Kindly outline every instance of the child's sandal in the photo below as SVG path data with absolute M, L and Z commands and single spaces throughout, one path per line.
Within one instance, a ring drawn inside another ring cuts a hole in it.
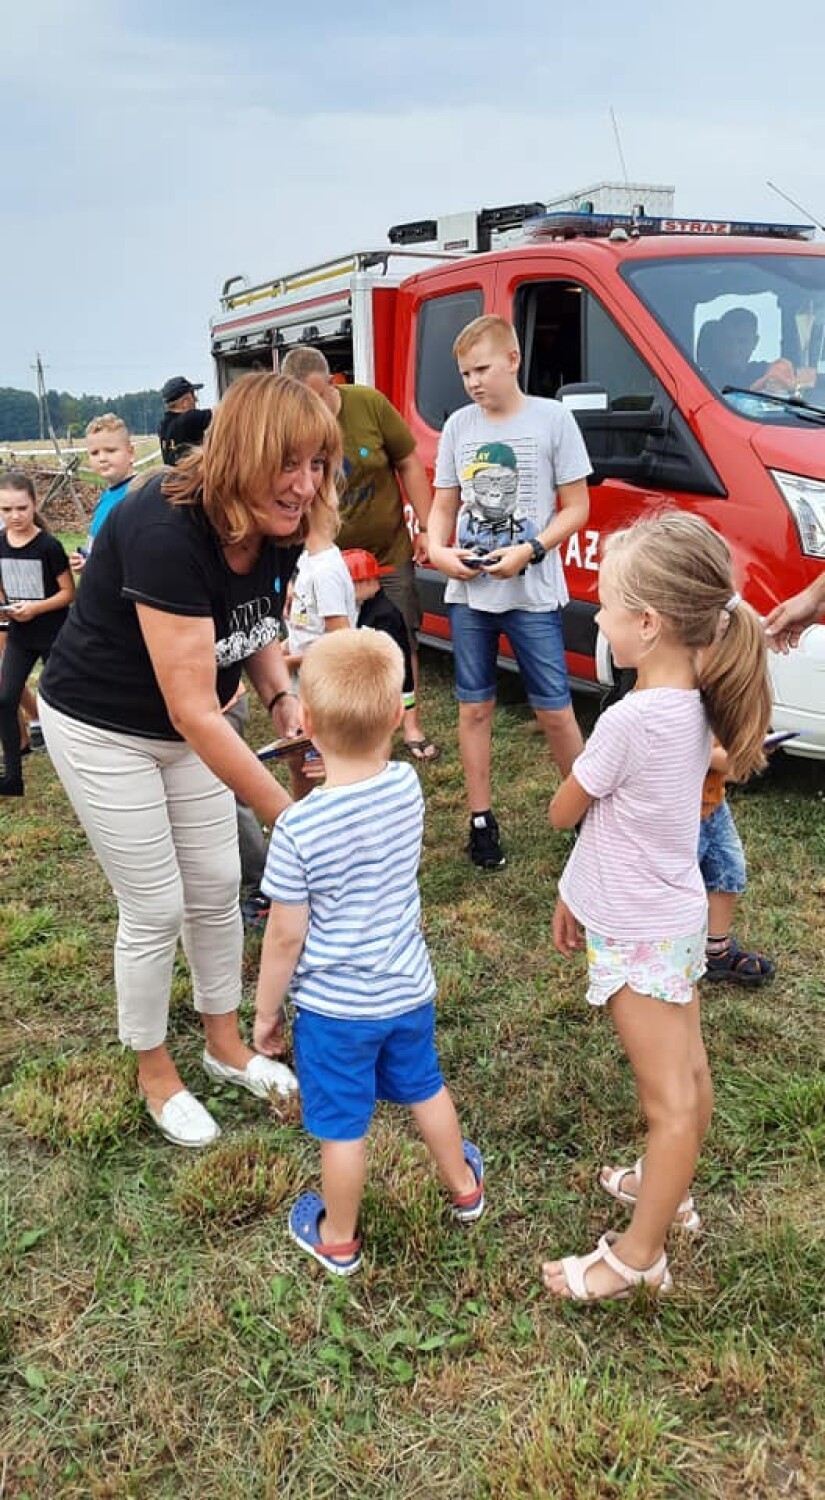
M 600 1237 L 595 1250 L 586 1255 L 564 1257 L 559 1264 L 564 1276 L 569 1296 L 567 1300 L 589 1304 L 603 1301 L 624 1300 L 630 1297 L 637 1286 L 644 1285 L 655 1296 L 665 1295 L 672 1291 L 673 1283 L 665 1252 L 650 1267 L 641 1270 L 629 1266 L 618 1257 L 612 1248 L 612 1244 L 619 1236 L 611 1232 Z M 586 1285 L 586 1273 L 602 1260 L 625 1284 L 613 1293 L 593 1294 Z M 553 1292 L 548 1282 L 548 1265 L 544 1266 L 544 1280 L 547 1290 L 564 1301 L 563 1294 Z
M 638 1196 L 623 1189 L 622 1184 L 627 1177 L 634 1175 L 641 1183 L 644 1158 L 639 1158 L 633 1167 L 611 1169 L 604 1167 L 599 1177 L 599 1184 L 605 1192 L 618 1201 L 635 1208 Z M 673 1222 L 674 1226 L 689 1234 L 696 1234 L 701 1228 L 701 1217 L 696 1209 L 692 1195 L 688 1195 L 678 1206 Z
M 746 986 L 759 986 L 773 978 L 776 971 L 774 963 L 764 955 L 758 952 L 749 952 L 741 948 L 735 939 L 731 938 L 725 951 L 720 954 L 707 953 L 705 979 L 712 981 L 727 981 Z
M 470 1166 L 476 1181 L 475 1188 L 466 1194 L 452 1195 L 451 1206 L 453 1217 L 459 1222 L 465 1224 L 477 1221 L 484 1212 L 485 1206 L 483 1158 L 478 1148 L 471 1142 L 466 1140 L 462 1143 L 465 1162 Z
M 305 1193 L 297 1199 L 289 1215 L 289 1232 L 295 1243 L 332 1274 L 342 1277 L 347 1277 L 360 1270 L 362 1240 L 358 1236 L 349 1242 L 335 1243 L 323 1243 L 320 1236 L 320 1223 L 325 1214 L 325 1206 L 322 1198 L 316 1193 Z

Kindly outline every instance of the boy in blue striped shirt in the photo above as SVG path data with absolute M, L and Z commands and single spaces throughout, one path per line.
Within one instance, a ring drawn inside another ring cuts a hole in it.
M 463 1141 L 454 1105 L 442 1078 L 434 1038 L 435 981 L 422 932 L 418 875 L 423 825 L 423 797 L 411 765 L 387 761 L 391 739 L 402 720 L 403 655 L 385 633 L 363 629 L 335 632 L 313 643 L 303 659 L 300 684 L 303 725 L 325 760 L 326 782 L 283 813 L 273 831 L 262 888 L 271 900 L 257 992 L 254 1046 L 269 1056 L 280 1050 L 283 1000 L 288 989 L 296 1006 L 293 1040 L 305 1128 L 321 1140 L 322 1195 L 303 1194 L 292 1208 L 288 1227 L 294 1240 L 333 1274 L 346 1277 L 362 1263 L 358 1219 L 365 1178 L 365 1140 L 377 1099 L 408 1105 L 450 1196 L 454 1218 L 465 1224 L 479 1218 L 485 1208 L 482 1155 L 471 1142 Z

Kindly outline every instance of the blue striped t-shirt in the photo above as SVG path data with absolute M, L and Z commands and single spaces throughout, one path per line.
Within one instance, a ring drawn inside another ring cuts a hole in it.
M 423 825 L 423 798 L 413 766 L 391 761 L 379 775 L 351 785 L 317 789 L 282 813 L 273 830 L 261 889 L 275 902 L 287 904 L 309 903 L 310 915 L 306 941 L 289 990 L 297 1007 L 327 1015 L 348 1018 L 385 1019 L 433 1001 L 436 985 L 421 928 L 420 899 L 417 880 Z

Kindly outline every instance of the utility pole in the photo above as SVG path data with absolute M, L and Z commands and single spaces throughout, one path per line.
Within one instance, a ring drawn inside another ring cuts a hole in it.
M 37 380 L 37 395 L 39 419 L 39 435 L 41 442 L 46 439 L 46 426 L 47 406 L 45 394 L 44 367 L 39 353 L 36 353 L 36 364 L 30 367 L 36 372 Z
M 40 416 L 40 428 L 41 438 L 45 438 L 46 430 L 55 450 L 59 466 L 59 470 L 43 498 L 41 505 L 44 510 L 50 500 L 64 488 L 68 491 L 81 524 L 85 524 L 86 516 L 74 485 L 73 476 L 80 462 L 79 455 L 71 455 L 68 459 L 64 458 L 49 412 L 45 384 L 43 364 L 39 352 L 36 356 L 37 393 Z

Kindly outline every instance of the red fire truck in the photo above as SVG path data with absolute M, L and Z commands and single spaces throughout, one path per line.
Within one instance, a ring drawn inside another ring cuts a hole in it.
M 511 319 L 521 340 L 523 389 L 530 394 L 557 397 L 574 408 L 594 464 L 589 525 L 567 541 L 563 556 L 571 599 L 565 611 L 565 639 L 572 679 L 590 686 L 611 681 L 611 661 L 594 623 L 600 537 L 651 507 L 670 503 L 702 515 L 724 535 L 733 552 L 741 588 L 760 613 L 810 583 L 825 567 L 825 244 L 814 242 L 811 226 L 593 214 L 546 214 L 538 202 L 394 227 L 384 249 L 362 252 L 251 286 L 237 276 L 227 281 L 211 328 L 218 392 L 251 368 L 273 368 L 296 342 L 319 346 L 342 377 L 379 387 L 406 418 L 431 473 L 441 427 L 449 414 L 467 401 L 450 348 L 459 329 L 484 312 Z M 791 752 L 825 758 L 825 626 L 813 626 L 790 656 L 772 659 L 776 728 L 800 731 Z M 734 372 L 720 364 L 719 327 L 733 309 L 753 331 L 750 358 Z M 421 573 L 426 640 L 449 645 L 440 578 L 427 568 Z

